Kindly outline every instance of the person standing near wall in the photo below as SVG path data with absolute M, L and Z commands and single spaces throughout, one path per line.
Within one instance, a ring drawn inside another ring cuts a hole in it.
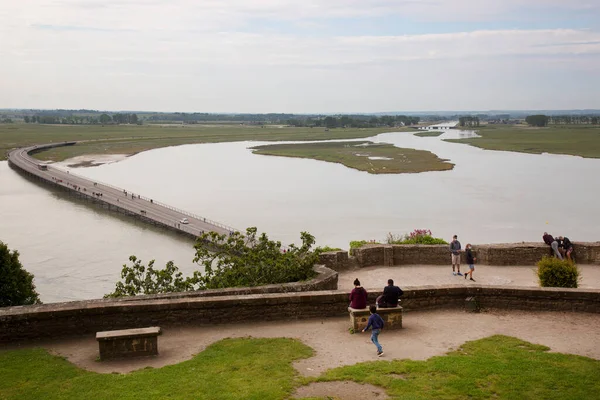
M 470 242 L 466 246 L 465 255 L 466 253 L 466 263 L 467 263 L 469 267 L 469 271 L 464 274 L 465 280 L 470 273 L 470 279 L 471 281 L 475 281 L 473 278 L 473 273 L 475 268 L 474 264 L 475 264 L 476 259 L 473 255 Z
M 546 244 L 550 246 L 555 257 L 556 257 L 562 260 L 563 258 L 559 250 L 559 244 L 557 240 L 552 237 L 552 235 L 551 235 L 546 232 L 544 232 L 543 239 Z
M 453 275 L 457 275 L 462 276 L 462 274 L 460 271 L 460 259 L 461 245 L 457 238 L 457 235 L 454 235 L 451 243 L 450 244 L 451 258 L 453 273 Z

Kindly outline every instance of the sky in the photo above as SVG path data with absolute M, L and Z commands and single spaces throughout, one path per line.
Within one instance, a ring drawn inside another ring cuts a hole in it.
M 480 110 L 600 109 L 600 0 L 166 0 L 0 0 L 0 108 L 50 108 L 149 111 L 337 113 L 403 111 Z

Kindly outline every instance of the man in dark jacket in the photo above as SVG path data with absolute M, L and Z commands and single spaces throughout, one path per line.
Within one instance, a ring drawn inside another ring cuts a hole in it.
M 543 239 L 546 244 L 550 246 L 551 246 L 552 254 L 558 258 L 562 260 L 563 258 L 559 250 L 559 242 L 546 232 L 544 232 Z
M 385 287 L 382 295 L 377 298 L 377 305 L 381 308 L 388 308 L 397 307 L 399 302 L 399 297 L 403 295 L 403 291 L 398 286 L 394 286 L 394 282 L 392 279 L 388 279 L 388 286 Z
M 566 237 L 560 236 L 559 239 L 561 240 L 562 246 L 562 254 L 566 256 L 569 261 L 572 261 L 571 255 L 574 249 L 572 242 Z

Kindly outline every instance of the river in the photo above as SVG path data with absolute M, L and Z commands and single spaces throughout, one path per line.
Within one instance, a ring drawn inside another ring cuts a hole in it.
M 600 218 L 596 203 L 600 190 L 595 182 L 600 174 L 600 160 L 569 156 L 489 151 L 442 140 L 472 134 L 449 129 L 440 137 L 418 137 L 406 132 L 381 134 L 369 139 L 375 142 L 392 143 L 399 147 L 428 150 L 457 165 L 450 171 L 394 175 L 373 175 L 323 161 L 256 155 L 247 148 L 265 142 L 243 142 L 177 146 L 143 152 L 119 162 L 91 168 L 77 168 L 78 174 L 111 184 L 241 229 L 252 225 L 285 243 L 298 241 L 300 231 L 307 231 L 316 236 L 318 244 L 347 248 L 350 240 L 383 240 L 388 232 L 400 234 L 417 229 L 431 229 L 434 235 L 448 240 L 455 233 L 463 243 L 487 243 L 539 241 L 544 230 L 580 241 L 597 241 Z M 112 289 L 128 256 L 134 254 L 146 260 L 156 257 L 159 267 L 172 258 L 185 273 L 194 270 L 192 242 L 188 239 L 78 201 L 26 179 L 11 170 L 4 161 L 0 166 L 0 219 L 0 239 L 21 253 L 21 261 L 34 275 L 43 301 L 49 302 L 100 297 Z

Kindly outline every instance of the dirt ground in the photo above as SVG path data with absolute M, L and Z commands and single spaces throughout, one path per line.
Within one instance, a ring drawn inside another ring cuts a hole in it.
M 317 382 L 301 387 L 293 394 L 293 398 L 309 398 L 320 397 L 329 399 L 352 400 L 374 399 L 381 400 L 389 399 L 384 389 L 373 385 L 365 384 L 360 384 L 349 381 L 336 381 L 334 382 Z
M 294 366 L 301 375 L 316 376 L 328 369 L 377 359 L 375 346 L 371 343 L 369 334 L 349 334 L 349 317 L 335 318 L 243 324 L 219 325 L 204 327 L 163 327 L 163 333 L 159 338 L 159 356 L 134 359 L 103 362 L 98 362 L 98 344 L 93 336 L 34 343 L 28 343 L 27 346 L 40 346 L 66 358 L 79 367 L 101 373 L 125 373 L 150 366 L 156 368 L 180 362 L 189 359 L 212 343 L 227 337 L 282 337 L 297 338 L 315 350 L 314 357 L 297 361 Z M 499 334 L 509 335 L 531 342 L 548 346 L 552 351 L 582 355 L 600 360 L 600 316 L 596 314 L 553 312 L 496 311 L 474 314 L 458 310 L 438 310 L 426 312 L 405 312 L 403 329 L 395 331 L 383 331 L 379 339 L 384 349 L 383 360 L 400 359 L 424 360 L 433 356 L 442 355 L 468 341 Z
M 518 286 L 531 287 L 540 287 L 533 266 L 500 266 L 476 265 L 474 275 L 475 283 L 458 276 L 453 276 L 451 266 L 412 265 L 406 266 L 383 267 L 379 266 L 363 268 L 355 270 L 340 272 L 338 284 L 339 289 L 351 291 L 354 279 L 358 278 L 364 288 L 382 291 L 389 278 L 393 279 L 396 285 L 402 288 L 414 286 L 460 284 L 471 285 L 475 284 L 488 285 Z M 581 273 L 580 288 L 585 289 L 592 288 L 596 289 L 600 288 L 600 265 L 578 265 Z M 468 271 L 468 266 L 462 264 L 461 271 Z

